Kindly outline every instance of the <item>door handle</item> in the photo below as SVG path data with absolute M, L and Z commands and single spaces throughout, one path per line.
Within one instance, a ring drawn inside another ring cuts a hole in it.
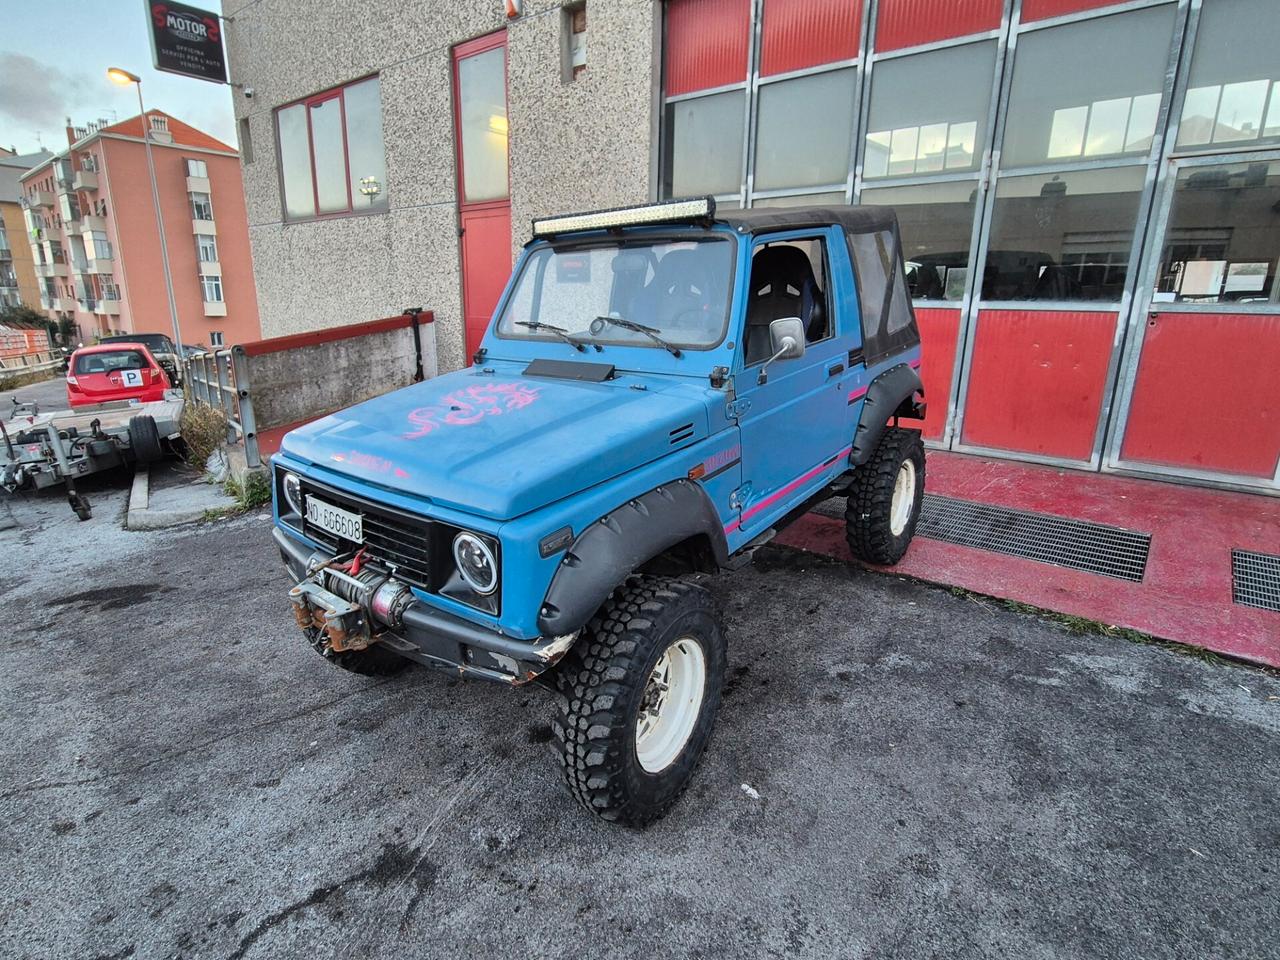
M 839 363 L 827 369 L 827 377 L 830 378 L 837 376 L 845 370 L 845 366 L 844 363 Z

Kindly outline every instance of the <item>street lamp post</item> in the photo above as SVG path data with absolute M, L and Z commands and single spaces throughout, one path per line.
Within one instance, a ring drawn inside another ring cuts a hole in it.
M 137 91 L 146 157 L 149 172 L 154 211 L 159 238 L 164 279 L 176 348 L 178 356 L 182 356 L 182 340 L 174 292 L 167 246 L 150 138 L 150 126 L 143 102 L 141 90 L 141 77 L 117 67 L 112 67 L 107 72 L 109 79 L 120 85 L 134 84 Z

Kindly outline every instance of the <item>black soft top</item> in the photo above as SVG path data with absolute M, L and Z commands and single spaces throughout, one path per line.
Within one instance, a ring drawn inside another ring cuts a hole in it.
M 858 234 L 897 230 L 897 219 L 893 208 L 881 206 L 850 206 L 840 205 L 785 208 L 756 208 L 748 210 L 717 209 L 715 220 L 730 225 L 740 232 L 750 234 L 836 225 L 843 227 L 846 233 Z
M 835 226 L 843 228 L 858 290 L 865 360 L 869 365 L 918 345 L 920 340 L 911 300 L 906 287 L 905 267 L 896 214 L 892 207 L 839 205 L 786 208 L 756 208 L 748 210 L 717 210 L 715 219 L 746 235 Z

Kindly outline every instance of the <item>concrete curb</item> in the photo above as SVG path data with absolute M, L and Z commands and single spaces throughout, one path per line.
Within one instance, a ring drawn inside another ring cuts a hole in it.
M 130 494 L 129 503 L 125 525 L 126 529 L 133 531 L 157 530 L 202 520 L 208 508 L 204 507 L 172 510 L 149 509 L 149 499 L 150 473 L 148 467 L 139 465 L 136 469 Z

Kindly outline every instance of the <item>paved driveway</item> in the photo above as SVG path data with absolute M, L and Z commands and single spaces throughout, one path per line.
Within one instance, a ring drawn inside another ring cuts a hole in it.
M 10 390 L 0 391 L 0 417 L 7 418 L 12 407 L 12 398 L 16 397 L 19 401 L 37 401 L 41 410 L 59 410 L 68 409 L 65 376 L 60 373 L 52 379 Z
M 286 584 L 264 521 L 253 517 L 170 533 L 126 534 L 112 527 L 124 492 L 96 491 L 94 521 L 79 525 L 56 497 L 13 504 L 21 528 L 0 533 L 0 551 L 10 562 L 0 601 L 10 631 L 0 683 L 8 731 L 0 744 L 0 955 L 13 958 L 548 957 L 1263 957 L 1280 955 L 1280 681 L 1257 672 L 1100 637 L 1071 635 L 1052 624 L 949 593 L 777 548 L 713 587 L 729 618 L 732 675 L 717 733 L 692 789 L 666 820 L 641 834 L 587 820 L 562 789 L 550 750 L 549 705 L 540 691 L 511 691 L 414 669 L 387 681 L 347 677 L 301 646 L 284 599 Z

